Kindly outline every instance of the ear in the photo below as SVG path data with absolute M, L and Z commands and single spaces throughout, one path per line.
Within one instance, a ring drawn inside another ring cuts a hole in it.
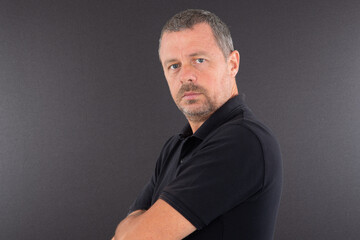
M 228 69 L 232 77 L 235 77 L 239 69 L 240 61 L 240 55 L 238 51 L 236 50 L 235 50 L 229 54 L 228 59 Z

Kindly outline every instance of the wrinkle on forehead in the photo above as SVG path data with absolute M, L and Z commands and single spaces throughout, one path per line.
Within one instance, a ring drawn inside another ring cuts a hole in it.
M 220 52 L 222 51 L 218 47 L 216 41 L 211 28 L 208 24 L 204 23 L 194 25 L 193 29 L 185 29 L 178 32 L 168 32 L 164 33 L 161 41 L 161 45 L 159 50 L 159 54 L 160 60 L 166 62 L 170 62 L 165 58 L 175 59 L 171 54 L 184 57 L 188 57 L 189 55 L 202 53 L 203 54 L 208 52 L 209 47 L 216 46 Z

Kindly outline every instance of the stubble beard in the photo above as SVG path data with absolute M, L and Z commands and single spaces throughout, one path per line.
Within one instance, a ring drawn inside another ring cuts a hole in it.
M 216 106 L 214 102 L 210 99 L 205 89 L 199 86 L 197 86 L 191 83 L 192 84 L 183 85 L 180 89 L 176 96 L 176 100 L 175 102 L 180 111 L 182 112 L 189 121 L 196 122 L 203 122 L 216 110 Z M 201 100 L 202 99 L 194 99 L 186 100 L 182 99 L 184 93 L 190 91 L 200 93 L 205 97 L 205 101 L 204 102 L 201 106 L 194 108 L 190 105 L 198 104 Z

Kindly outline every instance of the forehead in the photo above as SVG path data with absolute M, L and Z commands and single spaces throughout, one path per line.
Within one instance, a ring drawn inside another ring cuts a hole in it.
M 211 28 L 207 23 L 200 23 L 195 25 L 190 29 L 186 29 L 176 32 L 165 32 L 162 37 L 159 52 L 160 58 L 162 62 L 166 60 L 166 58 L 177 57 L 177 55 L 190 55 L 196 52 L 208 52 L 208 54 L 222 52 L 217 45 L 216 41 Z

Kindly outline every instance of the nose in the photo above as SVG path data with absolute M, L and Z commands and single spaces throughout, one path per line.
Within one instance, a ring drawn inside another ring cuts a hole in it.
M 187 65 L 183 64 L 185 65 L 181 66 L 180 73 L 180 82 L 183 84 L 190 82 L 196 82 L 197 78 L 195 71 L 195 70 L 191 65 Z

